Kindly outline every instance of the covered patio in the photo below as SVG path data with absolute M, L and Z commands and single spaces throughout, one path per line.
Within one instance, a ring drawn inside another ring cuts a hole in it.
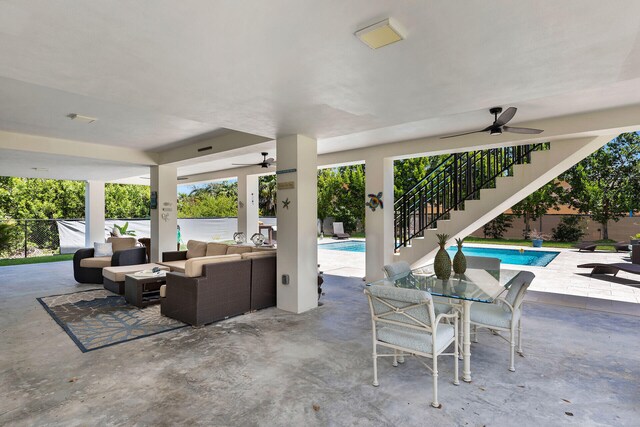
M 474 380 L 453 385 L 453 361 L 440 361 L 439 387 L 441 408 L 431 407 L 431 374 L 412 358 L 393 368 L 390 360 L 379 361 L 379 387 L 372 387 L 372 326 L 364 286 L 383 277 L 382 267 L 399 260 L 415 268 L 433 260 L 437 233 L 463 238 L 623 133 L 640 130 L 640 30 L 637 25 L 640 3 L 628 0 L 615 4 L 594 1 L 491 3 L 352 1 L 141 2 L 92 4 L 65 0 L 54 2 L 8 1 L 0 3 L 0 176 L 84 181 L 85 258 L 77 257 L 78 268 L 92 269 L 92 280 L 75 280 L 71 261 L 0 268 L 0 425 L 545 425 L 634 425 L 640 417 L 640 341 L 640 291 L 623 289 L 637 278 L 621 273 L 617 280 L 589 278 L 574 271 L 576 254 L 563 251 L 549 268 L 538 271 L 524 304 L 524 357 L 516 357 L 516 372 L 508 372 L 509 345 L 492 334 L 482 334 L 468 353 L 470 321 L 466 315 L 463 359 Z M 256 246 L 197 241 L 186 251 L 176 251 L 178 185 L 237 179 L 237 230 L 249 237 L 259 230 L 259 176 L 269 173 L 277 174 L 277 247 L 264 256 Z M 363 200 L 366 254 L 328 254 L 318 247 L 318 169 L 364 164 Z M 105 240 L 105 183 L 143 184 L 150 188 L 148 253 L 140 247 L 120 250 Z M 443 155 L 440 165 L 423 168 L 436 177 L 397 195 L 394 161 Z M 361 36 L 382 27 L 394 34 L 394 42 L 374 50 Z M 208 310 L 206 320 L 192 322 L 176 317 L 177 308 L 188 307 L 191 314 Z M 74 319 L 87 336 L 104 339 L 92 348 L 68 327 Z M 150 272 L 150 263 L 171 263 L 169 273 Z M 138 251 L 141 258 L 119 264 L 121 252 Z M 318 263 L 324 274 L 323 295 L 318 305 Z M 254 289 L 269 302 L 255 309 Z M 145 330 L 127 316 L 129 312 L 147 321 Z M 590 263 L 594 254 L 578 254 Z
M 69 262 L 2 268 L 3 285 L 0 289 L 0 315 L 3 355 L 0 365 L 0 423 L 7 425 L 133 425 L 422 425 L 426 422 L 436 425 L 512 425 L 516 419 L 521 425 L 632 425 L 640 414 L 638 406 L 640 367 L 637 363 L 639 316 L 608 313 L 528 301 L 525 307 L 524 338 L 524 358 L 516 358 L 516 373 L 508 372 L 508 344 L 486 333 L 472 346 L 474 382 L 452 385 L 452 361 L 444 360 L 440 368 L 440 392 L 443 409 L 430 408 L 430 375 L 413 358 L 394 369 L 389 361 L 379 363 L 379 388 L 372 387 L 370 318 L 361 279 L 326 275 L 324 306 L 300 315 L 272 308 L 197 329 L 186 328 L 85 353 L 79 352 L 66 334 L 35 301 L 36 296 L 74 292 L 91 287 L 75 283 L 68 274 Z

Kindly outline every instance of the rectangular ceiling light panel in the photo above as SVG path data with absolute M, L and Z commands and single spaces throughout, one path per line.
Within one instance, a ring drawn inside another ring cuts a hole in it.
M 382 21 L 357 31 L 355 34 L 360 40 L 372 49 L 377 49 L 402 40 L 404 39 L 403 31 L 401 30 L 399 25 L 391 17 Z

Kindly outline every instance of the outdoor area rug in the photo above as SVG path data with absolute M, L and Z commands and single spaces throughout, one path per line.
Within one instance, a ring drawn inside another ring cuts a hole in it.
M 45 297 L 37 299 L 58 324 L 62 327 L 76 344 L 82 352 L 86 352 L 129 341 L 185 327 L 185 323 L 160 315 L 160 304 L 154 305 L 141 309 L 127 304 L 124 297 L 103 289 L 98 289 Z

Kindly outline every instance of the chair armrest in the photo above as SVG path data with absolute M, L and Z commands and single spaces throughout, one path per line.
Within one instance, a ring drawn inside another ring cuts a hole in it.
M 111 264 L 113 266 L 122 266 L 144 264 L 146 263 L 146 249 L 143 247 L 138 247 L 134 248 L 124 250 L 117 251 L 112 255 Z
M 162 261 L 165 262 L 182 260 L 186 260 L 187 258 L 187 251 L 169 251 L 167 252 L 163 252 L 162 255 Z
M 501 297 L 500 298 L 496 298 L 495 302 L 496 301 L 502 303 L 502 304 L 507 306 L 512 313 L 514 312 L 514 307 L 505 299 Z
M 79 265 L 79 263 L 82 259 L 95 257 L 94 256 L 94 248 L 84 248 L 76 251 L 73 258 L 74 264 L 77 262 Z

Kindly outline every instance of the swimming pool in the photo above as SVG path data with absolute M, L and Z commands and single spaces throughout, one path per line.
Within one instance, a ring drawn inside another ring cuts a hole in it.
M 560 253 L 556 251 L 539 251 L 525 250 L 521 251 L 516 249 L 490 248 L 469 247 L 463 247 L 463 254 L 470 256 L 478 256 L 499 258 L 502 263 L 518 265 L 539 266 L 546 266 Z M 452 258 L 457 251 L 457 246 L 452 246 L 446 249 Z
M 339 251 L 358 252 L 365 253 L 365 241 L 340 241 L 338 242 L 329 243 L 323 244 L 319 244 L 317 249 L 321 249 Z
M 521 252 L 515 249 L 470 247 L 463 247 L 463 254 L 470 256 L 479 256 L 499 258 L 502 263 L 515 265 L 546 266 L 560 253 L 556 251 L 540 251 L 524 250 Z M 340 241 L 331 243 L 319 244 L 318 249 L 329 250 L 365 253 L 365 241 Z M 446 248 L 452 259 L 457 250 L 457 247 L 453 246 Z

